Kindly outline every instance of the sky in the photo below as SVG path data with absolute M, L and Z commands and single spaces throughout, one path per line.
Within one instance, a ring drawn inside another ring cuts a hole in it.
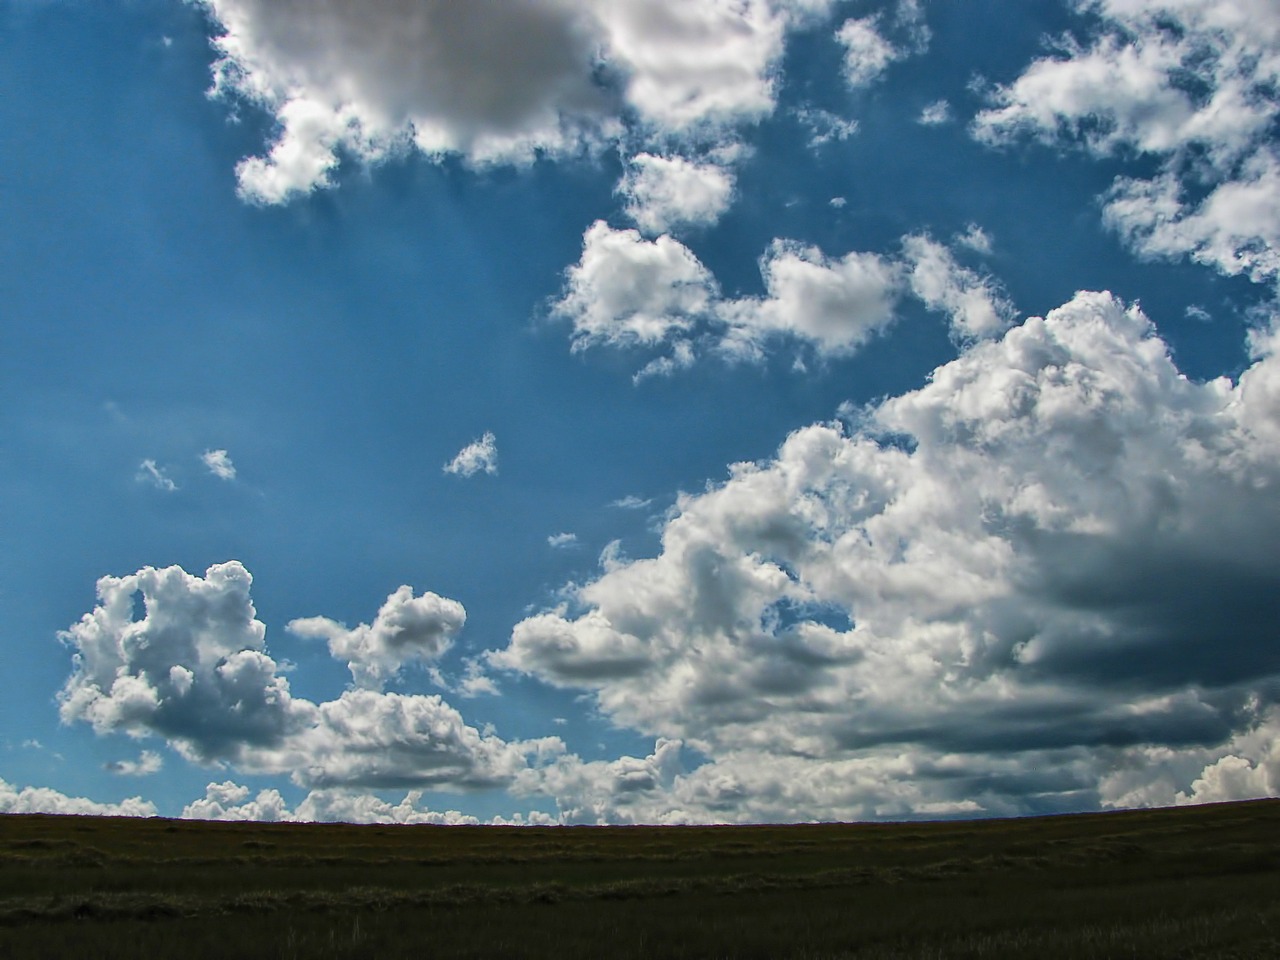
M 1270 0 L 372 0 L 0 0 L 0 809 L 240 819 L 532 824 L 840 821 L 1024 815 L 1260 797 L 1280 793 L 1280 306 L 1280 1 Z

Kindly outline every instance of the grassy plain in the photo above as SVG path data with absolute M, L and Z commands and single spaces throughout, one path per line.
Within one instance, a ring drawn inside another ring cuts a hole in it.
M 1025 957 L 1280 958 L 1280 800 L 1190 808 L 996 821 L 719 827 L 477 827 L 242 824 L 29 815 L 0 815 L 0 958 L 377 958 L 583 957 L 906 958 Z

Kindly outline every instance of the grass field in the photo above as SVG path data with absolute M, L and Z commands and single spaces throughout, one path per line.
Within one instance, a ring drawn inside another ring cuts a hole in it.
M 720 827 L 478 827 L 245 824 L 26 815 L 0 815 L 0 957 L 98 958 L 357 957 L 796 957 L 1038 957 L 1280 958 L 1280 800 L 1189 808 L 1015 820 L 937 823 Z

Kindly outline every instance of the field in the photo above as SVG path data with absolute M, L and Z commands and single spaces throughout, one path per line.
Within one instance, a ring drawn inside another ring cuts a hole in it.
M 0 957 L 98 958 L 355 957 L 754 957 L 783 958 L 1091 957 L 1280 958 L 1280 800 L 1192 808 L 1013 820 L 939 823 L 656 828 L 539 828 L 245 824 L 26 815 L 0 815 Z

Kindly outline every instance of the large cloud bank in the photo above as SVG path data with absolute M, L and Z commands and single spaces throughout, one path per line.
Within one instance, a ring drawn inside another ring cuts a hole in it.
M 1256 337 L 1256 362 L 1235 382 L 1193 383 L 1180 374 L 1146 316 L 1106 294 L 1083 293 L 1058 309 L 967 348 L 918 390 L 881 402 L 852 431 L 820 423 L 792 433 L 772 462 L 736 464 L 727 482 L 679 500 L 655 558 L 626 561 L 611 553 L 601 577 L 574 590 L 575 607 L 531 616 L 515 627 L 509 647 L 489 655 L 493 665 L 593 695 L 605 717 L 661 738 L 657 754 L 631 768 L 553 765 L 569 809 L 605 819 L 857 817 L 955 811 L 1020 812 L 1213 793 L 1228 774 L 1265 779 L 1263 737 L 1280 691 L 1280 657 L 1271 641 L 1280 600 L 1273 548 L 1280 533 L 1280 376 L 1273 335 Z M 678 740 L 713 760 L 688 774 L 673 773 Z M 1231 752 L 1250 736 L 1257 738 L 1249 758 Z

